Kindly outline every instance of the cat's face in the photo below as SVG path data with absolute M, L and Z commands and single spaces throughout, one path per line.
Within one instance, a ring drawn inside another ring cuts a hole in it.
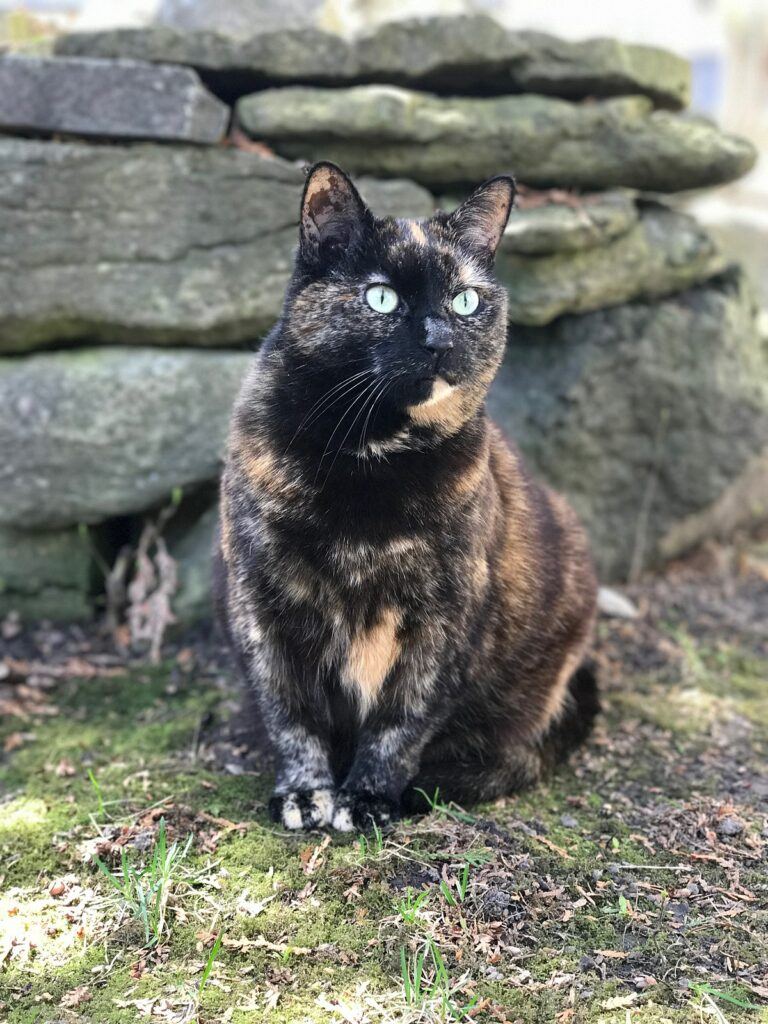
M 513 202 L 514 185 L 510 177 L 495 178 L 483 185 L 452 215 L 440 213 L 425 222 L 374 218 L 345 174 L 326 162 L 310 171 L 302 203 L 300 245 L 283 323 L 284 344 L 290 349 L 294 362 L 326 389 L 341 385 L 350 396 L 359 398 L 360 410 L 376 407 L 379 426 L 398 418 L 453 431 L 478 408 L 501 360 L 506 338 L 506 294 L 493 275 L 493 258 Z

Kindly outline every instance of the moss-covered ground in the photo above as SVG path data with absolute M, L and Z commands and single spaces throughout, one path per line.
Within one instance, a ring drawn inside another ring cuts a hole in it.
M 0 681 L 3 706 L 0 823 L 0 1021 L 19 1024 L 38 1022 L 317 1022 L 446 1021 L 638 1024 L 691 1021 L 768 1021 L 768 880 L 765 855 L 768 796 L 768 585 L 753 575 L 747 581 L 669 583 L 636 590 L 642 614 L 638 621 L 601 620 L 598 645 L 606 711 L 589 746 L 546 787 L 465 813 L 439 805 L 426 817 L 401 823 L 385 836 L 286 835 L 270 824 L 264 811 L 271 776 L 244 744 L 239 691 L 212 647 L 201 641 L 176 651 L 158 668 L 90 655 L 88 637 L 58 636 L 41 653 L 9 643 Z M 159 893 L 167 902 L 163 930 L 153 943 L 96 863 L 139 870 L 150 861 L 162 828 L 178 854 Z

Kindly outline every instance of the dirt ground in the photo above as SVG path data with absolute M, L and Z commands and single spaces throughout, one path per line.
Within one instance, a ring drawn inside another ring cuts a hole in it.
M 21 1022 L 324 1022 L 445 1021 L 640 1024 L 689 1021 L 768 1021 L 768 568 L 764 553 L 741 559 L 710 557 L 625 591 L 641 611 L 635 620 L 600 618 L 597 651 L 605 709 L 590 744 L 544 788 L 467 812 L 439 803 L 427 817 L 405 821 L 383 836 L 286 835 L 269 823 L 264 811 L 271 776 L 249 749 L 242 696 L 216 643 L 210 636 L 183 640 L 158 667 L 115 654 L 109 639 L 80 630 L 26 629 L 6 619 L 0 674 L 0 1021 Z M 144 869 L 145 894 L 162 904 L 160 925 L 150 935 L 104 871 L 132 880 Z M 163 838 L 167 834 L 165 873 L 160 881 L 149 867 Z

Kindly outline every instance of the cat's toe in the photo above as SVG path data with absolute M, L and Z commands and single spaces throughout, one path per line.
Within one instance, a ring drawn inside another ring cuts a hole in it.
M 309 830 L 330 824 L 333 816 L 334 808 L 334 795 L 330 789 L 317 789 L 291 791 L 286 793 L 273 795 L 269 803 L 270 818 L 289 830 Z
M 332 827 L 338 831 L 371 831 L 374 827 L 383 828 L 395 821 L 398 816 L 398 805 L 384 795 L 366 792 L 343 792 L 336 795 Z

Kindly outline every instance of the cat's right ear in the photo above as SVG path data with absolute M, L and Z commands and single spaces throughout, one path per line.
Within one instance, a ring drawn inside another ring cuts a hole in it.
M 312 262 L 321 262 L 332 258 L 365 233 L 373 225 L 373 216 L 349 178 L 340 168 L 329 162 L 319 162 L 309 169 L 301 203 L 300 226 L 300 250 L 303 257 Z

